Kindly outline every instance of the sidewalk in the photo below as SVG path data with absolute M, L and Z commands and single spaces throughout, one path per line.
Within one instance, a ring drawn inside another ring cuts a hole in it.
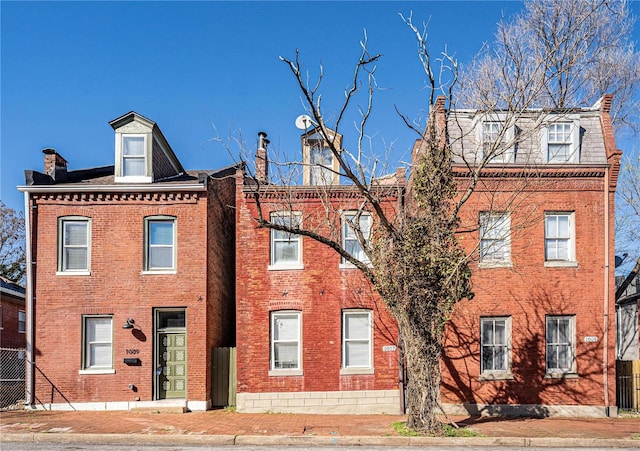
M 204 412 L 176 413 L 144 413 L 121 411 L 82 412 L 66 411 L 16 411 L 0 412 L 0 425 L 1 441 L 54 441 L 64 443 L 80 442 L 123 443 L 182 445 L 192 444 L 297 445 L 341 444 L 380 445 L 433 445 L 506 446 L 567 446 L 600 448 L 613 447 L 640 448 L 640 418 L 553 418 L 537 419 L 452 417 L 454 421 L 479 433 L 478 437 L 443 438 L 427 437 L 403 437 L 398 435 L 390 424 L 406 419 L 399 415 L 312 415 L 290 414 L 244 414 L 222 410 Z

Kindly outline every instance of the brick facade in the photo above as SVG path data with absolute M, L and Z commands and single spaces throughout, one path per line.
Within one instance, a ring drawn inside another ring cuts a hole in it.
M 549 164 L 541 140 L 536 113 L 525 113 L 521 119 L 519 140 L 509 162 L 487 165 L 476 188 L 460 212 L 459 240 L 469 254 L 475 298 L 459 302 L 447 327 L 445 348 L 441 366 L 443 374 L 441 389 L 443 408 L 454 413 L 502 413 L 512 415 L 615 415 L 614 195 L 621 152 L 616 148 L 609 119 L 610 96 L 605 96 L 598 106 L 546 119 L 580 127 L 580 155 L 569 164 Z M 340 269 L 340 258 L 334 251 L 312 239 L 303 237 L 303 270 L 269 271 L 270 230 L 256 227 L 258 214 L 252 190 L 238 180 L 237 236 L 238 408 L 247 411 L 326 411 L 329 406 L 351 412 L 363 411 L 335 399 L 357 395 L 358 390 L 396 390 L 399 376 L 396 352 L 381 352 L 381 345 L 397 343 L 397 327 L 375 294 L 367 290 L 359 271 Z M 366 306 L 380 312 L 374 347 L 375 370 L 372 375 L 344 376 L 340 372 L 341 309 L 353 307 L 353 287 L 359 287 L 373 303 Z M 444 99 L 439 99 L 434 111 L 440 139 L 449 139 L 454 151 L 453 167 L 461 195 L 470 184 L 468 161 L 477 161 L 472 149 L 483 149 L 477 139 L 482 113 L 463 112 L 458 118 L 444 110 Z M 270 312 L 286 309 L 302 312 L 302 375 L 275 376 L 270 370 Z M 507 265 L 479 263 L 479 216 L 484 212 L 508 212 L 510 220 L 510 256 Z M 483 371 L 481 322 L 497 318 L 507 325 L 507 371 Z M 554 261 L 545 255 L 545 214 L 566 214 L 571 220 L 571 258 Z M 316 195 L 304 194 L 305 187 L 292 187 L 293 199 L 305 198 L 298 208 L 306 218 L 323 217 L 324 209 Z M 555 318 L 561 318 L 568 326 L 565 344 L 555 349 L 547 340 Z M 553 349 L 569 350 L 571 368 L 558 371 L 548 367 L 547 356 Z M 263 215 L 270 211 L 268 196 L 262 196 Z M 414 159 L 423 147 L 418 141 L 414 150 Z M 257 162 L 264 166 L 264 151 Z M 331 234 L 329 229 L 320 229 L 320 234 Z M 406 191 L 411 193 L 411 176 Z M 385 336 L 377 335 L 387 327 Z
M 26 335 L 24 330 L 20 331 L 19 329 L 20 312 L 26 313 L 24 288 L 3 278 L 0 278 L 0 307 L 0 313 L 1 317 L 0 324 L 0 347 L 5 348 L 24 348 L 26 345 Z
M 341 258 L 334 250 L 307 237 L 302 238 L 302 269 L 270 270 L 270 229 L 256 227 L 257 208 L 253 198 L 253 187 L 247 187 L 240 172 L 237 184 L 237 283 L 236 287 L 237 351 L 237 381 L 238 407 L 240 411 L 342 412 L 395 413 L 399 412 L 397 330 L 395 322 L 358 269 L 340 267 Z M 270 314 L 280 311 L 301 311 L 301 374 L 280 376 L 270 371 Z M 373 323 L 372 370 L 347 374 L 342 367 L 342 311 L 350 309 L 370 311 Z M 324 209 L 319 192 L 302 186 L 292 188 L 296 198 L 293 209 L 302 212 L 303 220 L 320 217 Z M 358 203 L 352 188 L 333 188 L 331 194 L 335 210 L 357 209 Z M 283 208 L 277 199 L 263 201 L 264 214 Z M 319 225 L 313 229 L 319 233 L 330 234 L 328 227 Z M 388 207 L 392 208 L 398 196 L 389 199 Z
M 34 406 L 48 408 L 90 408 L 125 409 L 164 399 L 157 386 L 160 339 L 155 311 L 170 308 L 186 313 L 186 388 L 182 401 L 189 409 L 205 409 L 211 406 L 211 351 L 213 347 L 233 345 L 234 323 L 234 245 L 233 224 L 234 178 L 235 168 L 224 172 L 189 172 L 175 177 L 170 181 L 129 187 L 113 183 L 113 171 L 108 175 L 89 170 L 82 173 L 84 180 L 76 180 L 73 172 L 69 170 L 69 182 L 63 185 L 30 185 L 23 188 L 29 195 L 32 255 L 37 264 L 34 269 L 32 283 L 35 309 L 34 346 Z M 145 271 L 145 218 L 154 216 L 173 217 L 176 231 L 175 248 L 175 271 Z M 61 234 L 60 219 L 65 217 L 80 217 L 88 219 L 90 224 L 90 255 L 89 272 L 76 274 L 60 270 Z M 83 318 L 88 315 L 103 315 L 112 318 L 112 369 L 100 372 L 83 371 L 83 350 L 87 339 L 83 335 Z M 129 318 L 133 320 L 134 328 L 123 328 Z M 127 363 L 126 357 L 139 360 Z

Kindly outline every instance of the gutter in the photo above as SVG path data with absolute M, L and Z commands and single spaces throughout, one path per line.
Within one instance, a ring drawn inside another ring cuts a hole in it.
M 603 336 L 603 375 L 604 397 L 604 404 L 607 412 L 607 416 L 611 416 L 611 409 L 609 397 L 609 379 L 608 375 L 609 371 L 608 355 L 609 315 L 609 306 L 610 300 L 609 291 L 610 277 L 609 273 L 610 231 L 610 203 L 609 199 L 610 167 L 607 167 L 605 171 L 604 196 L 605 215 L 604 216 L 604 296 L 603 307 Z
M 106 193 L 143 192 L 167 192 L 176 191 L 180 192 L 195 191 L 206 191 L 206 184 L 198 183 L 196 184 L 168 184 L 164 185 L 154 184 L 118 185 L 69 185 L 57 185 L 17 186 L 18 191 L 28 193 L 55 193 L 102 192 Z
M 29 406 L 33 406 L 35 397 L 34 396 L 35 363 L 34 360 L 34 331 L 35 319 L 34 315 L 33 274 L 33 267 L 36 263 L 32 261 L 32 247 L 31 224 L 32 213 L 30 207 L 30 195 L 28 191 L 24 191 L 25 213 L 25 233 L 26 267 L 26 354 L 27 370 L 25 376 L 25 404 Z

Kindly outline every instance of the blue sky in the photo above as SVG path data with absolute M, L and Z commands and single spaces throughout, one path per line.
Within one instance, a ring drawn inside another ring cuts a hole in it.
M 429 21 L 429 37 L 434 54 L 447 47 L 462 63 L 468 62 L 486 40 L 491 42 L 497 20 L 520 10 L 521 2 L 433 2 L 303 2 L 0 2 L 1 34 L 0 198 L 11 208 L 23 210 L 23 198 L 15 186 L 24 184 L 24 169 L 42 170 L 42 148 L 53 147 L 68 160 L 70 169 L 75 169 L 114 164 L 114 134 L 107 122 L 133 110 L 157 122 L 186 169 L 215 169 L 233 163 L 233 156 L 211 138 L 240 130 L 252 149 L 257 131 L 267 131 L 273 147 L 282 151 L 298 152 L 300 131 L 294 127 L 295 117 L 304 112 L 294 80 L 279 55 L 293 58 L 298 47 L 305 67 L 314 76 L 320 62 L 326 70 L 323 86 L 325 110 L 330 116 L 338 107 L 360 51 L 359 43 L 366 28 L 371 52 L 384 54 L 376 72 L 378 83 L 385 89 L 377 93 L 375 116 L 372 120 L 373 146 L 380 149 L 393 141 L 397 160 L 406 154 L 414 139 L 394 112 L 395 105 L 410 118 L 420 117 L 427 103 L 423 76 L 415 51 L 415 40 L 397 14 L 413 12 L 415 22 Z M 640 3 L 632 3 L 635 14 L 640 13 Z M 636 23 L 635 40 L 640 42 L 640 31 Z

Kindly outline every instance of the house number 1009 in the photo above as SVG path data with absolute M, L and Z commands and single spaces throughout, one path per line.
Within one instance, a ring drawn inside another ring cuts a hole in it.
M 135 354 L 139 354 L 140 350 L 138 349 L 126 349 L 126 354 L 131 355 Z

